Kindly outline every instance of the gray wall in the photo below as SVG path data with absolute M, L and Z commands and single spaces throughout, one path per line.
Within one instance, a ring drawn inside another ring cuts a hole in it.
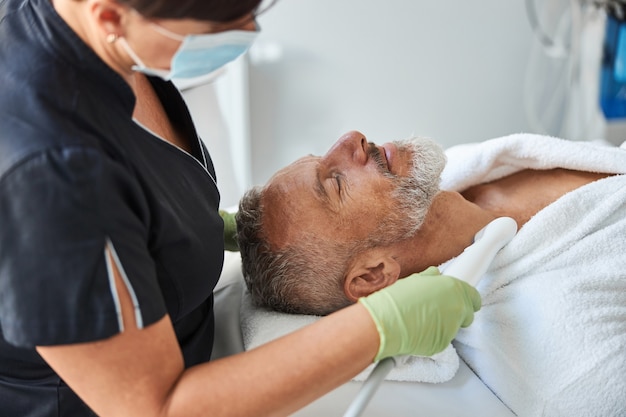
M 523 81 L 532 38 L 522 0 L 457 0 L 435 1 L 413 0 L 279 0 L 275 6 L 259 19 L 263 31 L 249 56 L 252 173 L 252 184 L 263 183 L 279 168 L 308 153 L 323 154 L 338 137 L 347 130 L 359 130 L 370 139 L 380 143 L 417 134 L 431 137 L 445 146 L 530 130 L 523 109 Z

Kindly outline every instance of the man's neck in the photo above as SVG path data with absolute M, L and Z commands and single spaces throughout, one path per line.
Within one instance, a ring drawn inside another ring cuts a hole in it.
M 506 177 L 484 184 L 479 184 L 463 191 L 462 195 L 456 192 L 442 191 L 436 197 L 420 230 L 408 241 L 401 242 L 395 249 L 401 255 L 397 258 L 401 265 L 402 276 L 421 271 L 432 265 L 438 265 L 458 255 L 471 244 L 476 233 L 494 219 L 503 216 L 511 217 L 516 220 L 518 227 L 522 227 L 529 219 L 567 193 L 594 181 L 604 178 L 609 174 L 593 173 L 560 169 L 540 170 L 524 170 Z
M 468 246 L 472 244 L 475 234 L 498 216 L 465 199 L 459 193 L 447 191 L 441 191 L 435 198 L 424 222 L 419 231 L 411 238 L 398 244 L 397 250 L 401 255 L 397 258 L 401 265 L 401 276 L 406 276 L 423 270 L 430 266 L 441 264 L 458 255 Z

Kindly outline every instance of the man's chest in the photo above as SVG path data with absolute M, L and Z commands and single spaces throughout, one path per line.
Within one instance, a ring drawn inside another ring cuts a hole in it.
M 463 196 L 477 205 L 498 215 L 509 216 L 517 220 L 520 226 L 527 222 L 535 214 L 567 193 L 596 180 L 603 178 L 610 175 L 561 169 L 553 169 L 551 170 L 524 170 L 492 182 L 473 186 L 462 192 Z

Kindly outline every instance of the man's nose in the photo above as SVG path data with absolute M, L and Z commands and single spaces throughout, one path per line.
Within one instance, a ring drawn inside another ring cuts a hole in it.
M 357 131 L 350 131 L 341 136 L 326 154 L 323 159 L 329 162 L 338 162 L 342 161 L 346 162 L 351 161 L 358 163 L 363 164 L 367 161 L 367 141 L 365 135 Z

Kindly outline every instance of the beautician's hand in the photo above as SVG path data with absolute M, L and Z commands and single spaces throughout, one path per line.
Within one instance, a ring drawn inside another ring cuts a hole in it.
M 441 275 L 435 266 L 424 271 L 399 280 L 392 285 L 358 300 L 370 313 L 377 327 L 380 337 L 380 346 L 375 361 L 391 356 L 410 355 L 430 356 L 443 350 L 448 346 L 460 328 L 468 326 L 472 323 L 475 311 L 481 308 L 481 299 L 479 293 L 470 285 L 453 277 Z
M 239 251 L 238 242 L 237 244 L 236 235 L 237 231 L 235 217 L 235 213 L 230 213 L 224 210 L 219 210 L 219 213 L 222 218 L 224 222 L 224 240 L 225 250 L 236 252 Z

